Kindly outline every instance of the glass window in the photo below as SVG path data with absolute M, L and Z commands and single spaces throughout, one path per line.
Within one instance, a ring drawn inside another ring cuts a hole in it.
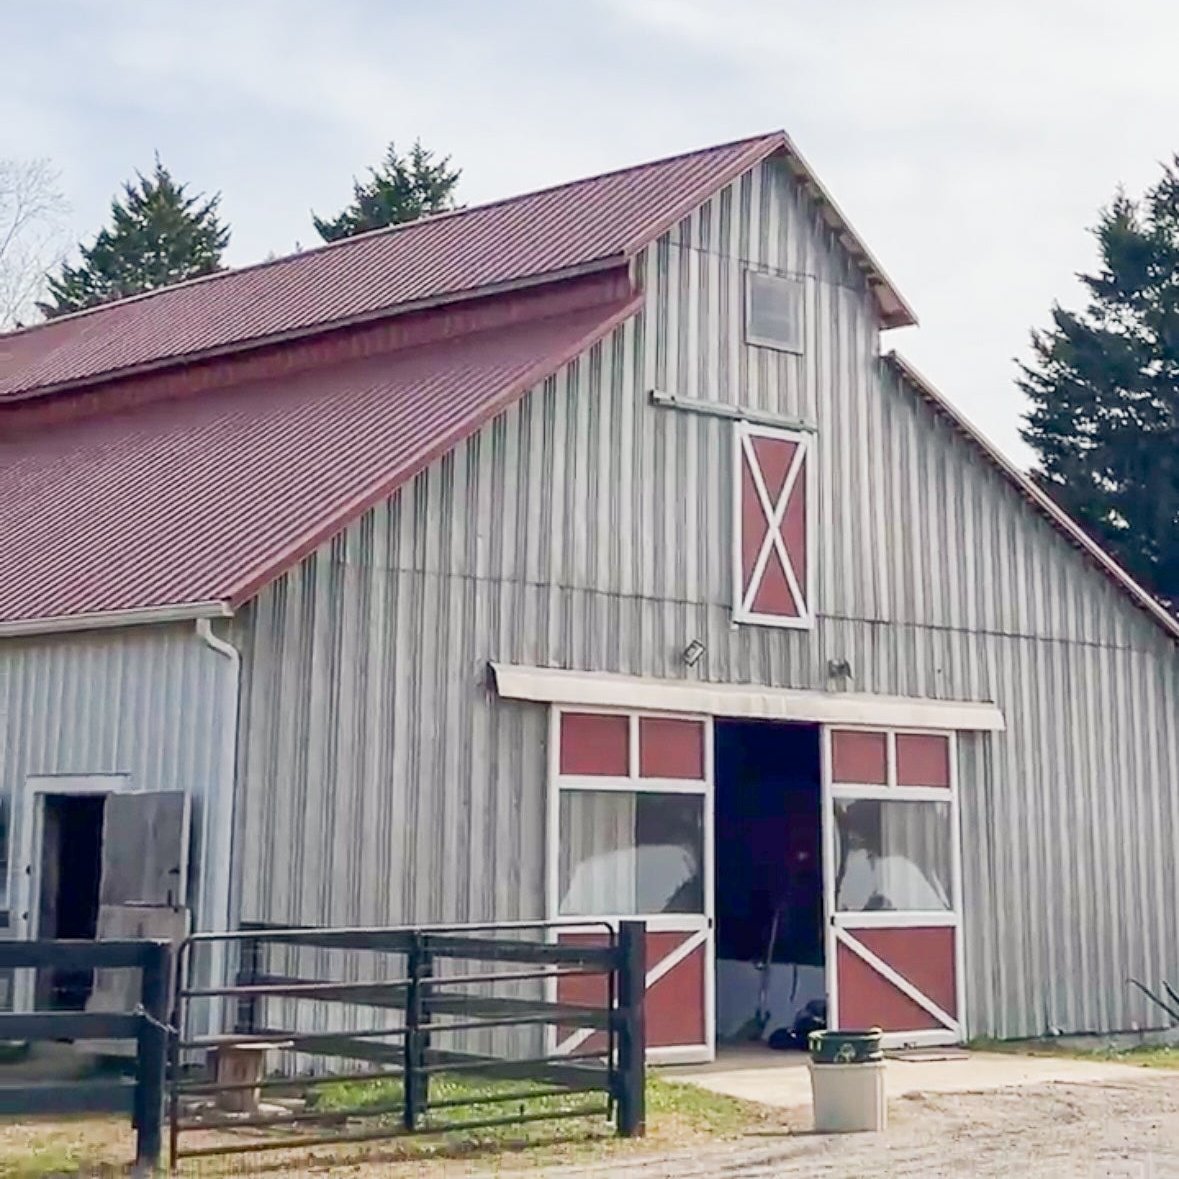
M 703 913 L 703 795 L 578 790 L 560 792 L 560 914 L 567 916 Z
M 747 299 L 746 338 L 749 343 L 799 354 L 803 353 L 803 304 L 804 288 L 800 279 L 750 270 L 747 274 Z
M 944 911 L 952 908 L 951 863 L 951 815 L 949 803 L 836 799 L 835 820 L 838 849 L 835 886 L 836 908 L 846 913 L 879 910 L 912 911 Z

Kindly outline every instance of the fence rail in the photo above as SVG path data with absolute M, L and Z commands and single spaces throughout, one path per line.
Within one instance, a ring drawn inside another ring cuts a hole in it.
M 20 1012 L 0 1014 L 0 1040 L 33 1042 L 79 1039 L 133 1039 L 137 1041 L 135 1080 L 129 1082 L 110 1080 L 0 1084 L 0 1116 L 101 1113 L 130 1113 L 136 1132 L 136 1166 L 146 1169 L 158 1165 L 162 1145 L 161 1123 L 163 1113 L 168 1033 L 166 1023 L 169 1005 L 171 947 L 164 941 L 0 941 L 0 970 L 31 969 L 141 969 L 139 1003 L 135 1012 Z
M 622 1136 L 644 1133 L 644 928 L 642 922 L 623 922 L 617 930 L 601 925 L 601 945 L 562 944 L 556 939 L 565 923 L 517 922 L 497 925 L 333 929 L 250 926 L 229 934 L 195 934 L 181 945 L 172 1021 L 181 1032 L 172 1042 L 168 1105 L 171 1159 L 373 1140 L 404 1135 L 463 1131 L 566 1118 L 609 1117 Z M 473 1052 L 450 1039 L 510 1029 L 590 1029 L 597 1048 L 570 1055 Z M 338 1081 L 389 1082 L 377 1101 L 328 1110 L 305 1098 L 277 1108 L 259 1109 L 260 1094 L 304 1094 Z M 237 1004 L 237 1029 L 233 1034 L 184 1032 L 196 1003 Z M 263 1076 L 265 1054 L 275 1049 L 319 1059 L 320 1070 L 308 1076 Z M 237 952 L 235 981 L 221 986 L 193 979 L 196 957 L 214 947 L 221 961 Z M 600 978 L 601 1003 L 561 1001 L 555 991 L 566 978 Z M 455 1096 L 432 1092 L 432 1081 L 442 1075 L 474 1078 L 501 1088 Z M 339 965 L 339 955 L 362 955 L 395 977 L 358 981 Z M 254 1054 L 255 1075 L 225 1080 L 216 1058 Z M 310 1004 L 340 1013 L 333 1028 L 303 1026 L 298 1013 Z M 189 1146 L 182 1135 L 233 1127 L 235 1140 Z M 319 971 L 271 965 L 275 955 L 316 958 Z M 214 1074 L 193 1076 L 185 1063 L 195 1054 L 212 1054 Z M 502 985 L 529 986 L 546 998 L 491 993 Z M 476 970 L 444 974 L 443 963 Z M 568 1103 L 525 1106 L 559 1097 Z M 259 1131 L 254 1139 L 242 1139 L 245 1127 Z M 324 955 L 336 955 L 337 967 L 325 966 Z M 338 1071 L 337 1060 L 351 1061 L 348 1071 Z M 385 1013 L 389 1023 L 360 1011 Z M 232 1112 L 217 1112 L 228 1096 Z M 515 1104 L 518 1109 L 500 1114 L 493 1110 Z

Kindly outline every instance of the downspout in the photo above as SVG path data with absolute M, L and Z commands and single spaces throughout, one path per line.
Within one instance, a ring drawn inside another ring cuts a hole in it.
M 238 732 L 241 691 L 241 652 L 231 643 L 215 634 L 207 617 L 195 621 L 196 633 L 205 645 L 226 659 L 231 711 L 222 727 L 217 802 L 217 823 L 214 831 L 212 799 L 206 797 L 202 825 L 202 900 L 207 898 L 210 903 L 202 916 L 202 926 L 209 931 L 230 931 L 232 918 L 231 907 L 232 879 L 235 866 L 232 860 L 236 809 Z M 229 983 L 226 973 L 227 945 L 223 942 L 214 942 L 211 947 L 210 969 L 214 986 Z M 212 889 L 215 871 L 217 888 Z

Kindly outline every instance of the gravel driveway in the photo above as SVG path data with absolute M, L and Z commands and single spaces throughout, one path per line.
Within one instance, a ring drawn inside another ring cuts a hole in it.
M 881 1135 L 821 1136 L 803 1132 L 772 1137 L 757 1136 L 688 1152 L 598 1166 L 546 1170 L 546 1175 L 598 1178 L 639 1175 L 670 1179 L 765 1179 L 783 1176 L 897 1177 L 926 1176 L 1001 1176 L 1007 1179 L 1038 1177 L 1068 1179 L 1092 1176 L 1146 1179 L 1179 1176 L 1179 1074 L 1144 1069 L 1116 1081 L 1054 1082 L 976 1093 L 909 1094 L 889 1102 L 890 1128 Z M 499 1170 L 498 1176 L 537 1174 Z

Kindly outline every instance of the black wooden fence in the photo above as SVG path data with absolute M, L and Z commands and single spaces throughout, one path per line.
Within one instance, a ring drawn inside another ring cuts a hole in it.
M 171 949 L 164 941 L 21 941 L 0 941 L 0 970 L 33 969 L 141 969 L 139 1002 L 132 1012 L 40 1012 L 0 1014 L 0 1041 L 17 1042 L 136 1039 L 137 1043 L 135 1079 L 104 1078 L 54 1082 L 0 1082 L 0 1116 L 56 1115 L 90 1113 L 129 1113 L 136 1130 L 136 1164 L 143 1169 L 157 1165 L 161 1151 L 161 1130 L 168 1034 L 166 1022 L 169 1005 Z
M 187 1157 L 375 1140 L 409 1134 L 469 1131 L 555 1118 L 609 1117 L 619 1135 L 640 1136 L 645 1130 L 644 1055 L 645 929 L 641 922 L 623 922 L 617 931 L 603 924 L 574 944 L 557 940 L 569 922 L 353 929 L 252 927 L 228 934 L 196 934 L 181 946 L 172 1024 L 179 1029 L 223 1021 L 227 1002 L 237 1007 L 237 1031 L 231 1035 L 184 1032 L 173 1040 L 168 1100 L 172 1163 Z M 287 1073 L 226 1082 L 196 1063 L 219 1051 L 285 1052 Z M 348 1107 L 303 1099 L 322 1085 L 388 1081 L 384 1097 Z M 208 986 L 193 982 L 212 956 L 236 958 L 236 980 L 231 986 Z M 441 1098 L 430 1091 L 433 1078 L 491 1080 L 492 1090 Z M 551 1050 L 556 1031 L 589 1030 L 584 1048 L 567 1055 Z M 499 1051 L 471 1048 L 471 1038 L 521 1028 L 515 1043 Z M 253 1109 L 218 1112 L 218 1096 L 253 1089 Z M 592 1001 L 562 1002 L 554 992 L 574 978 Z M 552 1028 L 543 1051 L 520 1051 L 530 1028 L 534 1046 Z M 259 1110 L 259 1094 L 294 1100 Z M 181 1136 L 211 1131 L 203 1142 L 189 1146 Z M 488 1105 L 515 1111 L 488 1117 Z M 477 1106 L 474 1117 L 462 1117 L 463 1106 Z M 560 1095 L 561 1103 L 536 1103 Z M 355 961 L 367 955 L 365 972 Z

